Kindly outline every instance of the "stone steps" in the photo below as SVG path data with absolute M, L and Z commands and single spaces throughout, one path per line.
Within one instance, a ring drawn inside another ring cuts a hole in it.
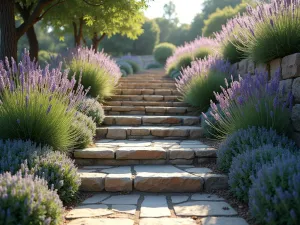
M 116 89 L 114 93 L 118 95 L 155 95 L 170 96 L 175 95 L 177 96 L 181 94 L 177 90 L 167 89 L 132 89 L 122 88 L 120 89 Z
M 153 125 L 170 126 L 184 126 L 199 125 L 200 123 L 200 117 L 186 116 L 128 116 L 122 115 L 120 116 L 117 115 L 113 116 L 106 116 L 103 123 L 105 125 L 120 125 L 143 126 L 141 125 L 149 126 Z
M 180 99 L 180 96 L 171 96 L 153 95 L 114 95 L 108 100 L 115 101 L 147 101 L 154 102 L 152 101 L 159 102 L 178 102 L 178 99 Z
M 203 137 L 203 128 L 196 126 L 174 126 L 170 127 L 158 126 L 140 126 L 136 127 L 128 126 L 109 126 L 105 127 L 101 127 L 97 128 L 96 133 L 96 139 L 104 138 L 117 140 L 134 139 L 177 139 L 181 140 L 182 139 L 186 139 L 195 140 Z
M 116 167 L 98 166 L 86 166 L 79 169 L 79 174 L 81 178 L 81 185 L 80 189 L 84 191 L 103 192 L 101 191 L 114 192 L 127 192 L 136 191 L 162 193 L 165 192 L 194 192 L 211 191 L 225 189 L 228 187 L 227 176 L 220 174 L 214 174 L 209 168 L 199 168 L 191 166 L 179 167 L 181 166 L 176 167 L 171 165 L 138 165 L 134 166 L 120 166 Z
M 120 88 L 132 89 L 139 88 L 157 89 L 160 88 L 171 88 L 175 90 L 176 90 L 176 86 L 175 83 L 151 83 L 151 81 L 147 81 L 146 83 L 145 81 L 142 83 L 121 83 L 117 86 Z
M 189 107 L 189 105 L 183 102 L 160 102 L 142 101 L 109 101 L 105 103 L 105 105 L 110 106 L 152 106 L 169 107 Z
M 103 106 L 106 115 L 157 115 L 162 116 L 167 115 L 193 115 L 194 113 L 193 114 L 194 109 L 189 107 L 169 107 L 149 106 Z
M 157 164 L 187 165 L 196 164 L 201 165 L 204 163 L 211 163 L 216 161 L 216 149 L 210 147 L 198 141 L 191 141 L 183 140 L 185 141 L 173 140 L 124 140 L 126 141 L 104 139 L 100 141 L 95 142 L 95 147 L 92 147 L 84 149 L 79 149 L 74 151 L 74 155 L 77 165 L 83 166 L 102 165 L 140 165 L 159 165 Z

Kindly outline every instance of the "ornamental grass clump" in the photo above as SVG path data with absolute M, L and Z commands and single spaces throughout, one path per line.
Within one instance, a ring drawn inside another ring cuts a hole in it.
M 206 120 L 213 128 L 217 130 L 219 134 L 217 137 L 222 139 L 228 135 L 233 133 L 239 129 L 245 129 L 251 126 L 265 127 L 274 129 L 279 133 L 285 134 L 288 133 L 290 121 L 289 120 L 293 97 L 290 92 L 287 99 L 280 98 L 281 92 L 279 86 L 279 73 L 276 74 L 273 79 L 269 82 L 267 73 L 260 73 L 256 72 L 254 76 L 249 75 L 242 79 L 241 77 L 239 81 L 234 81 L 229 85 L 226 81 L 226 89 L 222 88 L 222 93 L 215 93 L 216 102 L 220 105 L 219 109 L 214 102 L 211 102 L 212 114 L 215 119 L 220 123 L 221 127 L 215 127 L 207 118 Z
M 236 44 L 236 47 L 248 58 L 258 63 L 266 63 L 274 59 L 283 57 L 300 51 L 300 0 L 272 0 L 270 4 L 259 3 L 258 7 L 249 7 L 247 11 L 249 17 L 240 17 L 236 19 L 239 28 L 235 36 L 235 39 L 242 44 Z
M 287 137 L 280 135 L 275 131 L 271 129 L 262 128 L 256 127 L 250 127 L 246 129 L 241 129 L 230 135 L 223 141 L 219 148 L 217 152 L 217 164 L 218 168 L 224 172 L 228 173 L 231 166 L 233 158 L 247 151 L 259 148 L 259 147 L 270 144 L 276 147 L 278 146 L 292 151 L 296 150 L 296 144 L 292 141 L 287 138 Z
M 55 191 L 48 189 L 47 182 L 43 179 L 38 178 L 31 175 L 23 174 L 20 172 L 13 176 L 9 173 L 0 174 L 0 221 L 0 225 L 20 225 L 18 224 L 27 225 L 39 224 L 52 225 L 59 225 L 63 223 L 63 215 L 64 211 L 62 203 Z
M 249 203 L 250 213 L 255 220 L 257 224 L 268 225 L 298 225 L 300 220 L 300 155 L 289 155 L 285 156 L 279 157 L 272 162 L 273 163 L 264 165 L 255 178 L 251 179 L 253 184 L 249 191 Z
M 96 99 L 86 98 L 86 100 L 85 98 L 79 107 L 78 106 L 78 111 L 93 119 L 94 122 L 99 126 L 101 125 L 105 117 L 104 111 L 102 106 Z
M 30 141 L 14 140 L 8 140 L 6 141 L 0 140 L 0 173 L 9 172 L 12 174 L 14 174 L 21 169 L 21 164 L 26 164 L 29 168 L 33 167 L 38 159 L 44 155 L 50 154 L 49 153 L 54 150 L 51 147 L 38 145 Z
M 76 108 L 85 97 L 87 92 L 80 83 L 75 87 L 76 81 L 74 75 L 70 81 L 68 78 L 68 71 L 61 72 L 61 63 L 58 68 L 50 70 L 48 66 L 44 69 L 39 69 L 34 62 L 31 62 L 28 52 L 24 53 L 22 61 L 17 65 L 13 59 L 10 65 L 8 60 L 0 63 L 0 139 L 7 140 L 30 140 L 38 144 L 47 145 L 52 147 L 56 150 L 64 151 L 69 149 L 74 145 L 76 134 L 70 130 L 76 111 Z
M 67 203 L 71 201 L 75 198 L 80 186 L 81 182 L 78 172 L 73 160 L 71 160 L 65 153 L 55 152 L 53 151 L 43 156 L 45 157 L 40 157 L 35 164 L 34 168 L 32 170 L 35 175 L 40 177 L 44 179 L 48 182 L 48 188 L 54 188 L 59 196 L 63 203 Z
M 257 148 L 259 149 L 250 149 L 247 151 L 238 155 L 233 159 L 232 164 L 229 171 L 229 181 L 230 191 L 239 199 L 247 203 L 249 199 L 248 196 L 249 188 L 251 187 L 252 183 L 251 177 L 255 177 L 258 171 L 266 164 L 272 163 L 274 159 L 279 156 L 290 153 L 290 149 L 286 149 L 279 146 L 274 147 L 272 144 L 270 144 Z
M 155 47 L 153 53 L 154 57 L 156 61 L 163 65 L 165 65 L 167 60 L 170 56 L 172 56 L 176 49 L 176 46 L 170 43 L 164 42 L 165 43 L 161 43 L 156 46 Z
M 176 80 L 176 84 L 178 91 L 183 95 L 183 101 L 193 106 L 198 108 L 201 112 L 206 111 L 209 107 L 211 98 L 214 98 L 214 92 L 221 90 L 220 86 L 225 84 L 225 78 L 229 77 L 231 72 L 231 67 L 229 63 L 214 56 L 210 56 L 203 60 L 198 60 L 193 62 L 191 66 L 183 70 L 180 77 Z

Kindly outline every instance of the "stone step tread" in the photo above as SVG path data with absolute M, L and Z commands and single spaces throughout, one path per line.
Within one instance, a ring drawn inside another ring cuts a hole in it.
M 138 191 L 149 192 L 194 192 L 209 191 L 225 189 L 228 187 L 228 179 L 226 175 L 213 173 L 213 171 L 208 168 L 186 167 L 176 167 L 172 165 L 138 165 L 134 166 L 120 166 L 107 168 L 102 166 L 89 166 L 80 168 L 78 172 L 81 178 L 81 191 L 88 191 L 129 192 L 134 190 Z
M 103 106 L 103 109 L 106 111 L 129 112 L 127 111 L 137 111 L 156 112 L 163 112 L 176 113 L 180 113 L 191 112 L 195 110 L 194 108 L 190 107 L 173 107 L 155 106 Z
M 145 89 L 141 89 L 135 88 L 137 89 L 123 88 L 119 88 L 121 89 L 116 89 L 114 92 L 119 95 L 132 95 L 130 94 L 137 95 L 161 95 L 165 96 L 174 95 L 180 95 L 180 91 L 179 93 L 175 88 L 174 90 L 170 89 L 149 89 L 143 88 Z
M 142 116 L 122 115 L 114 115 L 110 116 L 106 116 L 103 123 L 105 125 L 160 125 L 191 125 L 199 125 L 200 123 L 200 117 L 194 116 Z
M 104 104 L 107 106 L 154 106 L 171 107 L 188 107 L 190 106 L 186 103 L 182 102 L 158 102 L 152 101 L 154 102 L 144 101 L 108 101 Z
M 173 101 L 178 102 L 178 98 L 179 100 L 181 96 L 177 96 L 173 95 L 169 96 L 157 95 L 112 95 L 110 99 L 110 100 L 117 101 L 121 100 L 122 101 L 124 100 L 129 101 L 152 101 L 150 102 L 156 101 L 161 102 L 165 101 L 168 102 Z

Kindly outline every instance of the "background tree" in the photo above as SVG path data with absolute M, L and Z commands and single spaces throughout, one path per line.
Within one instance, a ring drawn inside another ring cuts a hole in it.
M 160 29 L 160 41 L 158 42 L 168 42 L 171 34 L 177 27 L 173 22 L 165 18 L 156 18 L 155 20 L 158 25 Z
M 204 15 L 205 14 L 201 13 L 195 16 L 190 26 L 190 29 L 188 33 L 189 33 L 188 38 L 189 41 L 193 40 L 199 36 L 202 36 L 202 30 L 204 26 Z
M 182 25 L 173 30 L 168 41 L 169 42 L 173 44 L 178 46 L 183 44 L 188 41 L 189 41 L 189 35 L 190 25 L 186 24 L 182 24 Z
M 171 0 L 169 3 L 164 5 L 163 10 L 164 8 L 164 12 L 163 17 L 171 22 L 176 25 L 177 25 L 179 21 L 177 15 L 176 10 L 176 6 Z

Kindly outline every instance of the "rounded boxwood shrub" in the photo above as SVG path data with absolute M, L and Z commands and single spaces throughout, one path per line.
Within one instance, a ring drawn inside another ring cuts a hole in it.
M 197 59 L 203 59 L 214 53 L 212 49 L 208 48 L 207 48 L 201 47 L 203 48 L 199 48 L 199 50 L 197 50 L 194 54 L 194 58 Z
M 192 56 L 190 55 L 185 55 L 181 56 L 178 60 L 177 65 L 176 63 L 176 68 L 177 70 L 181 70 L 191 66 L 192 61 L 194 60 Z
M 75 147 L 78 148 L 84 148 L 86 147 L 93 142 L 93 137 L 95 136 L 96 132 L 96 125 L 93 120 L 89 117 L 83 114 L 84 113 L 77 112 L 75 119 L 73 122 L 72 127 L 72 129 L 77 136 L 76 137 L 76 142 Z
M 179 70 L 175 69 L 170 72 L 170 76 L 173 78 L 178 78 L 181 74 Z
M 49 154 L 53 150 L 52 147 L 38 145 L 30 141 L 14 140 L 8 140 L 6 141 L 0 140 L 0 173 L 9 172 L 12 174 L 14 174 L 21 169 L 21 164 L 27 164 L 31 168 L 39 158 L 43 155 Z
M 122 69 L 121 68 L 122 77 L 126 77 L 128 75 L 126 71 Z
M 262 167 L 264 165 L 272 162 L 275 158 L 284 154 L 288 154 L 290 151 L 279 146 L 274 147 L 274 146 L 269 144 L 261 147 L 257 149 L 251 149 L 245 152 L 238 155 L 233 159 L 232 164 L 229 171 L 229 181 L 230 191 L 239 199 L 245 202 L 248 202 L 248 195 L 249 189 L 252 184 L 251 177 L 255 177 L 257 173 Z
M 176 46 L 170 43 L 168 43 L 164 42 L 166 43 L 161 43 L 159 44 L 155 47 L 153 52 L 155 60 L 160 63 L 160 64 L 165 65 L 166 62 L 168 57 L 172 56 L 176 49 Z
M 39 224 L 58 225 L 63 224 L 63 215 L 64 211 L 62 203 L 56 192 L 48 189 L 47 183 L 44 179 L 35 178 L 31 175 L 23 175 L 19 172 L 13 176 L 9 173 L 0 174 L 0 204 L 1 208 L 0 215 L 0 225 L 20 225 L 18 224 L 27 225 Z
M 122 70 L 126 71 L 127 75 L 131 75 L 135 72 L 133 72 L 133 69 L 131 65 L 131 64 L 125 61 L 119 61 L 118 64 L 121 70 Z
M 45 157 L 40 157 L 35 166 L 33 170 L 36 175 L 45 179 L 48 183 L 48 187 L 51 188 L 53 187 L 57 192 L 61 200 L 65 203 L 67 203 L 74 199 L 81 183 L 80 177 L 74 164 L 74 161 L 69 158 L 66 154 L 58 152 L 53 152 L 53 151 L 43 156 Z
M 92 118 L 93 120 L 98 126 L 101 125 L 105 117 L 104 111 L 102 105 L 95 99 L 87 98 L 83 100 L 82 104 L 78 107 L 78 111 Z
M 277 158 L 270 164 L 265 164 L 259 172 L 258 172 L 256 177 L 251 180 L 253 184 L 249 191 L 249 206 L 251 214 L 258 224 L 267 225 L 298 225 L 300 220 L 300 162 L 300 155 L 289 155 L 287 156 L 282 156 Z
M 217 153 L 217 165 L 219 169 L 225 172 L 228 172 L 230 167 L 232 163 L 232 159 L 238 155 L 252 149 L 256 149 L 264 145 L 271 144 L 274 146 L 279 146 L 283 148 L 292 150 L 296 149 L 296 144 L 292 141 L 286 137 L 278 134 L 274 130 L 270 129 L 255 127 L 250 127 L 247 129 L 241 129 L 228 136 L 226 140 L 221 144 Z
M 125 60 L 124 61 L 130 64 L 133 70 L 133 73 L 137 73 L 141 71 L 141 69 L 140 65 L 136 62 L 132 60 L 127 59 Z

